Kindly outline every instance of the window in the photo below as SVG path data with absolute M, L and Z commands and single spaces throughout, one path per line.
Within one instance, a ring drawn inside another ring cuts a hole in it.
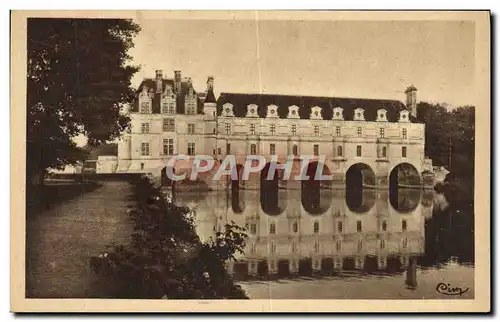
M 319 222 L 315 221 L 314 224 L 314 228 L 313 226 L 314 233 L 318 233 L 319 231 Z
M 386 147 L 382 147 L 382 157 L 385 157 L 383 158 L 387 157 L 387 148 Z
M 315 241 L 314 247 L 314 251 L 317 252 L 319 252 L 319 245 L 318 241 Z
M 252 223 L 250 227 L 251 234 L 256 234 L 257 227 L 255 223 Z
M 166 155 L 173 155 L 174 153 L 174 146 L 173 139 L 163 139 L 163 154 Z
M 380 241 L 380 248 L 381 250 L 385 249 L 385 241 L 386 240 L 382 239 Z
M 150 124 L 148 123 L 142 123 L 141 126 L 141 132 L 144 133 L 149 133 L 150 131 Z
M 275 124 L 271 124 L 270 127 L 270 133 L 271 135 L 275 135 L 275 132 L 276 128 Z
M 342 157 L 343 153 L 343 149 L 342 146 L 338 146 L 337 149 L 337 155 L 338 157 Z
M 359 158 L 362 154 L 362 147 L 363 146 L 359 145 L 358 144 L 356 153 Z
M 363 241 L 361 240 L 360 239 L 357 243 L 357 247 L 358 251 L 364 250 L 363 249 Z
M 298 224 L 297 222 L 293 222 L 292 227 L 292 231 L 295 233 L 299 232 L 298 231 Z
M 298 146 L 294 144 L 292 148 L 292 152 L 294 156 L 297 156 L 298 154 Z
M 336 243 L 336 250 L 339 251 L 341 250 L 342 246 L 342 242 L 341 240 L 337 240 Z
M 314 126 L 314 132 L 315 136 L 319 136 L 319 126 Z
M 407 139 L 407 130 L 408 129 L 404 128 L 403 127 L 402 132 L 403 139 Z
M 406 231 L 407 229 L 407 221 L 403 219 L 402 222 L 402 231 Z
M 338 221 L 337 224 L 337 229 L 340 234 L 343 230 L 343 225 L 342 221 Z
M 313 147 L 313 154 L 316 156 L 320 155 L 319 154 L 319 145 L 315 144 Z
M 275 253 L 276 249 L 276 246 L 274 242 L 271 242 L 271 248 L 270 246 L 271 250 L 271 253 Z
M 214 147 L 213 151 L 213 155 L 217 154 L 216 153 L 216 149 Z
M 143 102 L 142 101 L 141 106 L 140 112 L 143 113 L 151 113 L 150 107 L 150 103 L 148 102 Z
M 144 170 L 144 163 L 141 163 L 140 166 L 141 171 Z
M 402 246 L 403 248 L 407 248 L 408 242 L 407 238 L 405 236 L 402 241 Z
M 227 123 L 225 125 L 225 131 L 227 135 L 230 135 L 231 133 L 231 124 Z
M 362 137 L 362 129 L 363 128 L 359 127 L 357 129 L 357 137 Z
M 297 250 L 297 245 L 294 241 L 292 244 L 292 252 L 296 252 Z
M 251 144 L 250 149 L 250 154 L 252 155 L 256 155 L 257 151 L 256 153 L 256 144 Z
M 174 103 L 172 102 L 163 102 L 162 105 L 162 113 L 167 114 L 175 114 L 174 107 Z
M 141 155 L 144 156 L 149 156 L 150 154 L 150 146 L 148 142 L 142 142 L 141 145 Z
M 362 223 L 361 221 L 357 221 L 357 225 L 356 223 L 357 228 L 357 232 L 362 232 Z
M 217 154 L 219 155 L 222 154 L 220 146 L 217 150 Z
M 175 120 L 173 119 L 167 118 L 169 119 L 163 119 L 163 132 L 174 132 L 175 130 Z
M 276 227 L 274 223 L 271 223 L 269 229 L 269 233 L 271 234 L 275 234 L 276 232 Z
M 194 100 L 188 100 L 186 103 L 186 114 L 187 114 L 191 115 L 196 114 L 196 101 Z
M 402 147 L 402 157 L 407 157 L 407 147 Z
M 385 231 L 387 230 L 387 222 L 384 220 L 382 223 L 382 230 Z
M 294 137 L 297 133 L 297 128 L 295 124 L 291 125 L 291 132 Z
M 379 134 L 380 138 L 384 138 L 385 136 L 385 130 L 384 128 L 380 128 L 379 130 Z
M 255 249 L 256 249 L 255 243 L 252 243 L 251 248 L 251 252 L 250 250 L 251 254 L 253 254 L 255 253 Z
M 255 124 L 250 124 L 250 133 L 251 135 L 255 135 Z
M 336 131 L 336 136 L 339 137 L 341 136 L 341 130 L 340 126 L 336 126 L 336 130 L 335 133 Z
M 195 155 L 195 143 L 188 143 L 188 150 L 187 154 L 190 155 Z
M 275 144 L 270 144 L 270 153 L 271 155 L 275 155 Z
M 226 154 L 230 154 L 231 152 L 231 145 L 232 144 L 228 143 L 226 145 Z
M 188 134 L 195 134 L 195 124 L 188 124 Z

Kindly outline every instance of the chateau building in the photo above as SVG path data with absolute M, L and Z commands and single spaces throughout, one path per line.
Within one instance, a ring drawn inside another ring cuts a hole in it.
M 420 175 L 425 170 L 432 170 L 432 162 L 424 157 L 425 135 L 425 124 L 416 123 L 416 88 L 411 86 L 406 89 L 406 104 L 395 100 L 255 94 L 230 93 L 222 92 L 217 99 L 214 94 L 214 77 L 208 77 L 205 91 L 201 93 L 196 92 L 190 78 L 183 78 L 180 71 L 175 71 L 173 78 L 165 78 L 162 71 L 156 71 L 156 77 L 144 79 L 138 89 L 136 98 L 124 111 L 131 117 L 131 128 L 119 143 L 117 172 L 148 173 L 158 176 L 165 172 L 169 159 L 176 155 L 209 155 L 220 161 L 228 154 L 235 155 L 238 163 L 244 164 L 245 155 L 256 154 L 263 155 L 269 162 L 274 155 L 282 157 L 293 155 L 325 156 L 324 165 L 337 184 L 344 184 L 349 169 L 354 168 L 373 174 L 372 184 L 378 187 L 387 186 L 392 171 L 402 164 L 407 166 Z M 175 163 L 175 173 L 189 172 L 191 160 Z M 223 188 L 228 185 L 220 183 L 207 183 L 213 188 Z

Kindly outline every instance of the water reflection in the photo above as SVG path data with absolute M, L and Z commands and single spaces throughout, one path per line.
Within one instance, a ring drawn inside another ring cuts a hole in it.
M 459 232 L 450 226 L 444 215 L 432 216 L 434 192 L 410 189 L 400 189 L 395 195 L 386 190 L 362 189 L 355 195 L 343 190 L 320 189 L 317 199 L 312 198 L 312 203 L 322 210 L 312 212 L 304 203 L 302 190 L 286 190 L 277 188 L 271 196 L 258 190 L 238 190 L 237 194 L 230 192 L 209 192 L 202 198 L 190 193 L 178 193 L 175 203 L 196 209 L 197 232 L 202 240 L 207 240 L 231 221 L 247 228 L 248 239 L 244 255 L 239 255 L 237 262 L 229 264 L 228 269 L 239 279 L 269 278 L 274 277 L 283 278 L 301 275 L 344 275 L 348 272 L 369 275 L 399 274 L 406 271 L 406 283 L 409 289 L 416 287 L 416 267 L 429 267 L 446 261 L 455 254 L 466 254 L 463 260 L 470 262 L 473 255 L 470 250 L 473 243 L 473 234 L 468 234 L 472 239 L 465 241 L 461 250 L 454 240 L 462 238 L 468 224 Z M 276 206 L 270 208 L 262 204 L 270 201 Z M 242 203 L 245 207 L 234 207 Z

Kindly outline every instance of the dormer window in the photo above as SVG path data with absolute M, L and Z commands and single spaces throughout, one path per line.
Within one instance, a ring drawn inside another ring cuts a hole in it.
M 317 106 L 313 106 L 311 110 L 311 116 L 310 114 L 311 119 L 322 119 L 321 111 L 321 107 Z
M 151 106 L 150 102 L 144 101 L 140 103 L 140 113 L 147 114 L 151 113 Z
M 299 114 L 298 111 L 299 107 L 294 105 L 288 107 L 288 118 L 297 119 L 299 118 Z
M 354 120 L 357 121 L 365 121 L 364 114 L 364 110 L 361 108 L 356 108 L 354 112 Z
M 384 109 L 379 109 L 377 112 L 377 117 L 376 121 L 387 121 L 387 113 L 386 115 L 387 111 Z
M 258 117 L 258 106 L 254 104 L 251 104 L 247 106 L 247 117 Z
M 340 107 L 335 107 L 333 110 L 333 120 L 343 120 L 343 109 Z
M 275 118 L 278 117 L 277 110 L 278 107 L 275 105 L 269 105 L 267 108 L 267 117 Z
M 400 111 L 399 122 L 409 122 L 409 111 L 405 110 Z
M 225 117 L 232 117 L 234 116 L 233 111 L 233 105 L 230 103 L 225 103 L 223 106 L 222 111 L 222 115 Z

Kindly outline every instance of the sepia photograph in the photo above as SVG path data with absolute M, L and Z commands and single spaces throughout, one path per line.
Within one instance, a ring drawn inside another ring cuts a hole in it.
M 238 11 L 64 12 L 11 11 L 12 100 L 11 104 L 12 226 L 11 283 L 12 311 L 53 311 L 243 311 L 488 312 L 490 308 L 490 164 L 490 15 L 489 11 L 419 12 Z

